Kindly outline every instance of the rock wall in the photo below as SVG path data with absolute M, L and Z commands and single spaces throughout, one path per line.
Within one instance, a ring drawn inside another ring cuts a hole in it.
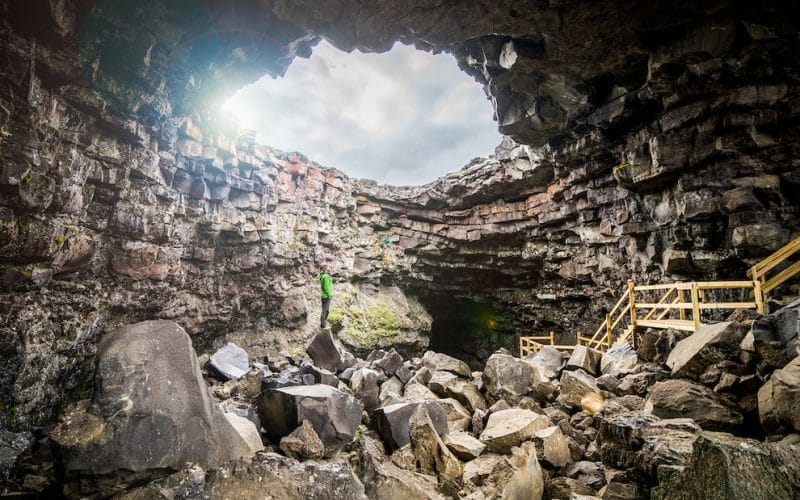
M 798 233 L 798 83 L 796 5 L 776 1 L 744 6 L 739 1 L 674 7 L 672 2 L 651 2 L 633 9 L 625 2 L 497 2 L 483 4 L 377 2 L 357 8 L 355 2 L 239 1 L 221 6 L 177 0 L 117 1 L 9 1 L 2 5 L 0 89 L 0 306 L 1 400 L 7 426 L 23 426 L 51 420 L 61 402 L 82 398 L 97 337 L 117 325 L 148 319 L 177 319 L 202 350 L 228 336 L 263 353 L 291 349 L 308 337 L 317 313 L 314 278 L 319 261 L 330 261 L 340 282 L 399 287 L 434 304 L 443 298 L 484 302 L 520 324 L 502 332 L 525 332 L 590 330 L 626 280 L 655 281 L 668 277 L 743 277 L 747 266 Z M 499 129 L 509 137 L 491 159 L 479 160 L 425 187 L 397 188 L 350 180 L 299 155 L 259 146 L 219 120 L 214 108 L 231 90 L 266 73 L 281 75 L 293 57 L 307 55 L 320 35 L 345 49 L 386 50 L 395 40 L 454 53 L 463 69 L 485 86 L 496 107 Z M 469 357 L 492 351 L 478 339 L 452 350 Z

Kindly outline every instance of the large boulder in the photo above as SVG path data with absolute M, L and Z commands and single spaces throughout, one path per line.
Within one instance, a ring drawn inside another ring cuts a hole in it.
M 410 436 L 413 451 L 420 469 L 424 472 L 435 474 L 438 478 L 443 491 L 449 494 L 454 494 L 458 489 L 457 485 L 463 473 L 463 465 L 453 453 L 448 449 L 437 431 L 436 427 L 431 419 L 426 405 L 419 405 L 412 415 L 410 422 Z
M 628 341 L 615 344 L 604 353 L 600 362 L 600 370 L 603 375 L 614 375 L 627 374 L 635 371 L 638 364 L 638 356 L 636 351 Z
M 651 414 L 636 410 L 624 410 L 613 413 L 601 412 L 596 418 L 598 425 L 598 442 L 603 463 L 622 470 L 634 468 L 653 479 L 657 478 L 659 467 L 680 467 L 687 463 L 692 453 L 692 447 L 697 435 L 701 430 L 692 420 L 687 418 L 663 419 Z
M 340 448 L 351 441 L 361 420 L 362 406 L 354 397 L 328 385 L 315 384 L 315 385 L 288 387 L 266 390 L 259 401 L 259 414 L 264 428 L 271 437 L 276 438 L 287 436 L 305 420 L 308 420 L 323 443 L 327 454 Z
M 486 402 L 482 394 L 474 383 L 457 376 L 447 371 L 435 371 L 431 377 L 428 387 L 437 395 L 444 398 L 451 398 L 455 399 L 465 406 L 471 412 L 480 409 L 486 409 Z
M 287 436 L 281 439 L 279 445 L 281 450 L 289 457 L 300 459 L 318 459 L 323 457 L 325 449 L 324 445 L 311 424 L 308 420 L 303 420 L 302 424 L 293 431 Z
M 539 367 L 525 361 L 509 355 L 500 353 L 495 353 L 487 360 L 484 372 L 484 378 L 487 392 L 496 400 L 503 399 L 513 402 L 517 402 L 523 396 L 530 394 L 540 399 L 544 399 L 552 393 L 553 389 Z
M 578 345 L 576 346 L 566 364 L 566 369 L 581 369 L 590 374 L 595 376 L 599 375 L 599 365 L 603 354 L 600 352 L 585 346 Z
M 536 449 L 532 446 L 527 446 L 520 450 L 521 454 L 519 466 L 510 478 L 504 488 L 500 499 L 507 500 L 527 499 L 534 500 L 541 499 L 544 491 L 544 478 L 542 470 L 537 459 Z
M 447 414 L 443 406 L 436 402 L 403 402 L 382 407 L 375 410 L 372 417 L 372 425 L 381 437 L 386 447 L 390 451 L 400 448 L 410 443 L 410 420 L 419 405 L 423 405 L 427 408 L 429 417 L 438 434 L 443 435 L 448 432 Z
M 108 496 L 117 488 L 124 488 L 129 481 L 140 480 L 157 471 L 168 469 L 177 471 L 190 462 L 206 467 L 216 467 L 230 460 L 251 457 L 253 452 L 209 397 L 190 338 L 180 326 L 171 321 L 148 321 L 122 327 L 106 335 L 98 345 L 93 398 L 69 407 L 50 436 L 62 459 L 63 472 L 68 481 L 84 476 L 118 476 L 114 481 L 101 482 L 113 490 L 98 492 Z M 96 492 L 82 490 L 80 485 L 70 495 L 92 494 Z
M 491 453 L 508 453 L 511 448 L 531 439 L 537 431 L 543 430 L 551 425 L 549 418 L 525 409 L 513 408 L 495 412 L 490 415 L 485 428 L 478 439 L 487 445 L 487 451 Z
M 447 371 L 466 378 L 470 378 L 471 374 L 471 371 L 469 367 L 465 362 L 442 353 L 438 353 L 431 351 L 426 351 L 422 358 L 422 362 L 429 370 L 434 371 L 440 370 L 443 371 Z
M 215 352 L 210 358 L 208 364 L 214 371 L 226 379 L 239 379 L 249 372 L 249 358 L 246 351 L 233 343 L 228 343 L 222 348 Z
M 770 432 L 777 432 L 789 430 L 800 431 L 800 355 L 783 368 L 774 371 L 768 382 L 762 386 L 758 393 L 758 402 L 759 414 L 762 425 Z
M 740 350 L 739 346 L 747 330 L 747 326 L 741 323 L 731 322 L 722 322 L 713 324 L 704 324 L 692 335 L 680 341 L 670 353 L 665 364 L 672 370 L 673 377 L 688 378 L 697 380 L 707 367 L 724 360 L 736 360 Z
M 743 422 L 743 417 L 739 410 L 708 388 L 704 386 L 685 379 L 672 379 L 658 382 L 650 387 L 646 407 L 651 410 L 653 414 L 663 418 L 672 418 L 687 417 L 692 419 L 705 430 L 722 430 L 735 428 Z
M 694 442 L 691 460 L 681 474 L 672 474 L 660 480 L 658 486 L 651 490 L 651 498 L 655 500 L 670 500 L 706 498 L 733 499 L 800 499 L 800 456 L 796 446 L 785 444 L 763 444 L 754 440 L 735 437 L 726 433 L 703 432 Z
M 594 378 L 581 370 L 574 371 L 564 371 L 561 378 L 560 393 L 558 400 L 561 404 L 571 408 L 580 408 L 582 399 L 589 394 L 594 393 L 600 394 L 600 390 Z
M 354 394 L 362 403 L 365 409 L 370 411 L 377 407 L 380 403 L 379 372 L 362 366 L 354 371 L 350 380 L 350 387 Z
M 334 372 L 342 368 L 343 357 L 333 338 L 331 331 L 327 330 L 322 330 L 316 334 L 307 348 L 306 351 L 316 366 Z
M 550 346 L 545 346 L 534 354 L 527 357 L 525 361 L 534 366 L 541 367 L 544 376 L 551 380 L 556 379 L 560 376 L 561 372 L 565 365 L 566 361 L 560 350 Z

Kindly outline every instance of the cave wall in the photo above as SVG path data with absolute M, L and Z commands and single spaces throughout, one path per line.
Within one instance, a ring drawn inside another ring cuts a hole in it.
M 622 2 L 371 3 L 278 1 L 225 3 L 146 0 L 121 9 L 111 0 L 15 0 L 2 5 L 0 88 L 0 311 L 0 348 L 4 361 L 0 376 L 0 399 L 7 426 L 51 421 L 59 404 L 87 387 L 95 338 L 116 324 L 152 318 L 178 319 L 203 350 L 229 337 L 268 353 L 302 343 L 314 322 L 316 263 L 330 260 L 340 281 L 402 287 L 405 291 L 485 304 L 514 321 L 518 333 L 589 331 L 628 278 L 651 282 L 666 278 L 743 277 L 747 266 L 798 233 L 798 82 L 796 4 L 791 2 L 693 4 L 691 8 L 653 1 L 634 9 Z M 386 50 L 397 39 L 428 50 L 453 52 L 462 68 L 486 88 L 496 108 L 499 129 L 509 137 L 490 159 L 477 161 L 425 187 L 400 188 L 353 181 L 298 154 L 273 151 L 217 119 L 213 110 L 231 90 L 266 73 L 280 75 L 295 56 L 307 55 L 320 35 L 344 49 Z M 432 300 L 429 307 L 432 318 L 449 313 Z

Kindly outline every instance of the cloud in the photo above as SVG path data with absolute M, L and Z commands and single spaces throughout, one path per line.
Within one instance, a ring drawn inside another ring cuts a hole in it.
M 382 54 L 343 53 L 323 41 L 309 59 L 296 59 L 281 80 L 266 77 L 242 89 L 226 103 L 226 108 L 238 116 L 243 127 L 256 129 L 259 142 L 287 151 L 298 151 L 321 164 L 339 169 L 352 177 L 372 179 L 384 183 L 400 185 L 419 185 L 459 169 L 474 158 L 491 154 L 502 138 L 492 117 L 493 111 L 480 86 L 460 70 L 451 55 L 434 55 L 398 44 L 390 51 Z

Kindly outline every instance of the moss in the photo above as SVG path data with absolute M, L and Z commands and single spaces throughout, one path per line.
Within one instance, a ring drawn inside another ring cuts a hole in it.
M 368 306 L 361 308 L 351 308 L 350 313 L 350 328 L 349 333 L 354 340 L 362 346 L 367 347 L 375 346 L 383 341 L 388 341 L 396 337 L 403 326 L 402 319 L 384 304 L 380 303 L 373 306 Z
M 60 246 L 61 245 L 67 241 L 68 241 L 69 237 L 67 236 L 62 236 L 60 235 L 53 238 L 54 243 Z
M 328 317 L 328 322 L 335 326 L 338 326 L 342 324 L 344 317 L 344 312 L 341 308 L 334 307 L 330 309 Z

